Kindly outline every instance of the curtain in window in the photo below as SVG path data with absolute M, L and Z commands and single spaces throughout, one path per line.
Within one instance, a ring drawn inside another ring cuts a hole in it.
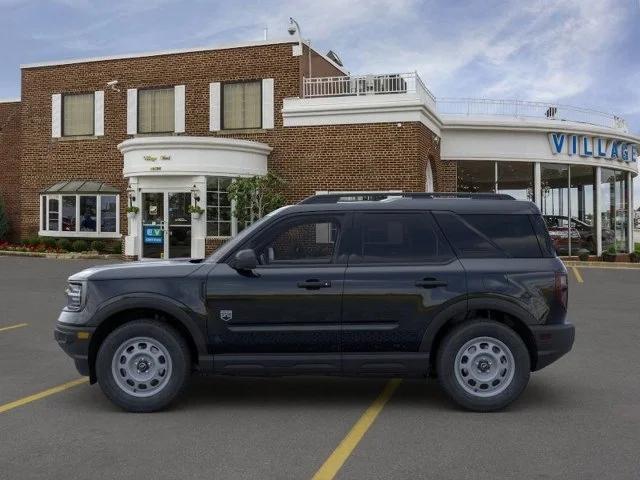
M 224 85 L 223 126 L 224 129 L 261 128 L 261 82 L 249 82 L 226 84 Z
M 174 122 L 175 118 L 174 113 L 175 106 L 174 99 L 174 88 L 167 89 L 158 89 L 140 90 L 138 93 L 138 131 L 142 133 L 174 132 Z
M 94 131 L 94 93 L 86 94 L 63 95 L 63 136 L 70 136 L 93 135 Z

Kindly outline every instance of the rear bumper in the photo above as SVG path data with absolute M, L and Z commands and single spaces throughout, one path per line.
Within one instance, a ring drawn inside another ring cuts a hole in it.
M 575 327 L 569 323 L 564 324 L 554 325 L 531 326 L 531 330 L 533 334 L 537 352 L 537 360 L 533 370 L 539 370 L 554 362 L 570 351 L 573 345 L 575 337 Z
M 54 332 L 54 337 L 58 344 L 62 349 L 68 355 L 73 359 L 78 372 L 82 375 L 88 376 L 90 372 L 88 355 L 90 340 L 96 328 L 86 327 L 80 327 L 57 323 Z

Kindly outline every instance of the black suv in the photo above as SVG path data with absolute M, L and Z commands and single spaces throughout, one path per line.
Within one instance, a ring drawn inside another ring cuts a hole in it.
M 554 251 L 540 211 L 532 202 L 516 201 L 507 195 L 444 194 L 321 194 L 269 214 L 240 233 L 205 260 L 140 262 L 92 268 L 71 276 L 67 288 L 68 301 L 57 322 L 54 338 L 73 359 L 79 372 L 90 377 L 114 403 L 129 411 L 155 411 L 168 405 L 184 389 L 192 371 L 251 376 L 264 375 L 320 375 L 414 377 L 437 376 L 447 394 L 457 403 L 471 410 L 488 411 L 503 408 L 522 394 L 531 372 L 543 368 L 572 349 L 575 328 L 566 321 L 568 290 L 566 269 Z

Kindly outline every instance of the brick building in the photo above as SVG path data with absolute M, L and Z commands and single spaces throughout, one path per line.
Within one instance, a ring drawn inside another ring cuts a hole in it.
M 124 239 L 125 255 L 136 258 L 201 257 L 239 230 L 224 190 L 235 177 L 275 172 L 286 181 L 285 194 L 291 203 L 318 191 L 499 191 L 536 201 L 550 220 L 558 221 L 559 246 L 578 249 L 572 226 L 563 229 L 562 222 L 574 217 L 593 235 L 579 245 L 601 252 L 611 242 L 623 252 L 631 245 L 632 178 L 637 172 L 637 137 L 629 134 L 620 118 L 594 112 L 588 119 L 580 117 L 586 110 L 525 102 L 497 106 L 488 101 L 436 99 L 415 73 L 351 76 L 337 61 L 290 40 L 261 42 L 224 47 L 42 63 L 22 66 L 21 100 L 0 103 L 0 191 L 5 199 L 14 239 L 33 234 L 58 237 Z M 199 219 L 186 213 L 186 206 L 196 203 L 207 211 Z M 139 213 L 126 215 L 127 205 L 139 207 Z M 621 217 L 626 226 L 616 227 Z

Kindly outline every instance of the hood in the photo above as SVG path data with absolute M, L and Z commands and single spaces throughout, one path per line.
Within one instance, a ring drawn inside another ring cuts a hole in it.
M 156 261 L 132 262 L 92 267 L 74 274 L 69 277 L 69 281 L 92 281 L 111 280 L 134 279 L 157 278 L 178 278 L 187 276 L 200 268 L 204 265 L 199 262 L 191 262 L 188 260 L 170 260 L 166 261 Z

